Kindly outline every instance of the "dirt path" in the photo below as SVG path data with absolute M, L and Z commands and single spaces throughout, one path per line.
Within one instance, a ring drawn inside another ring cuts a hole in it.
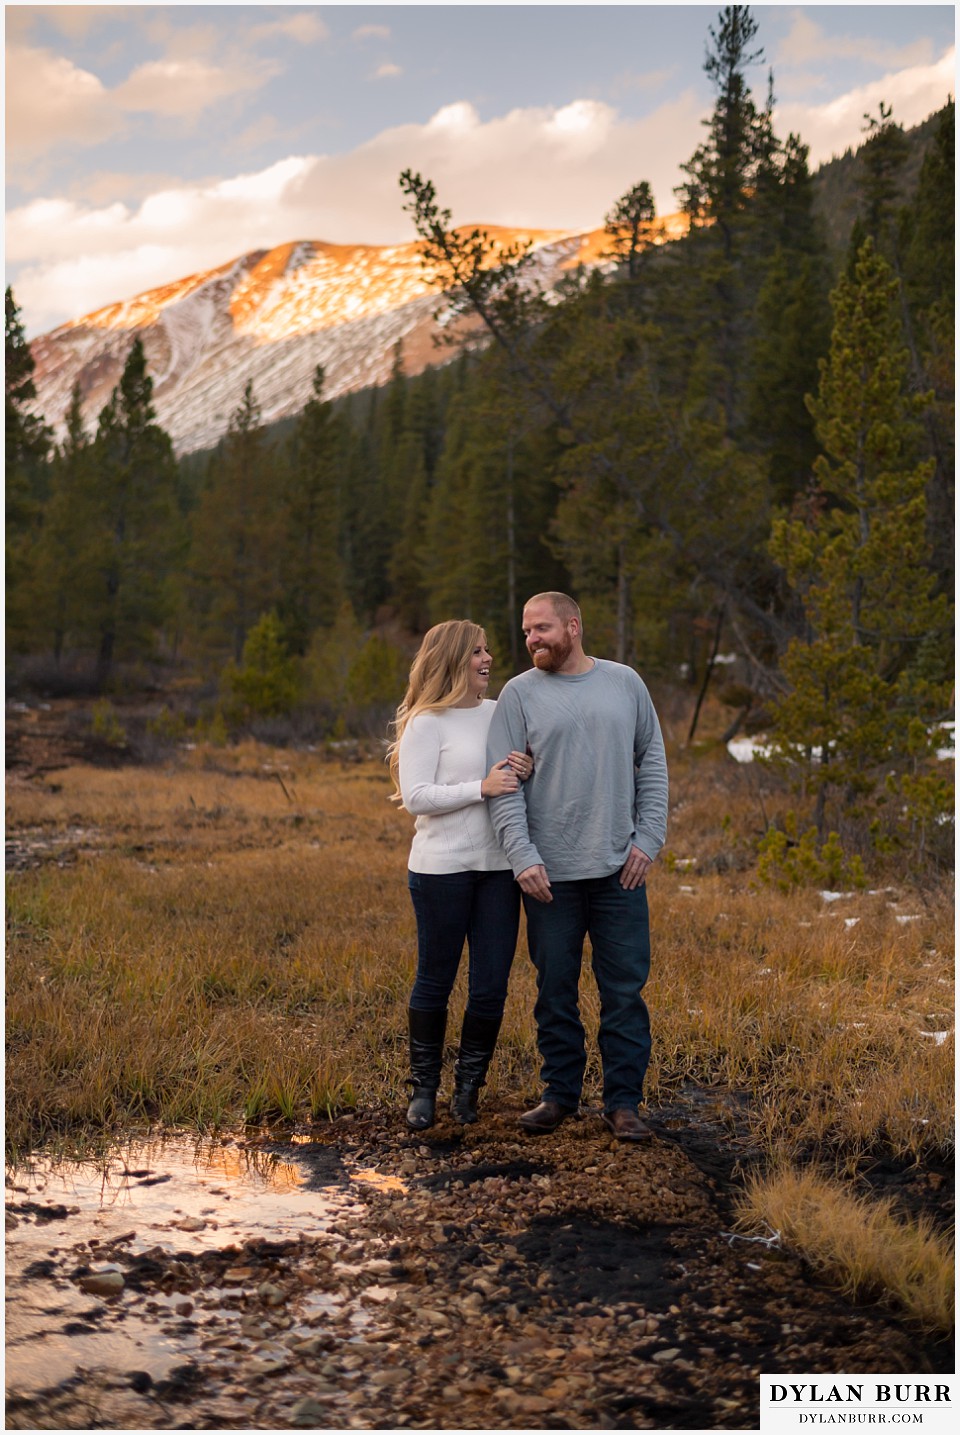
M 421 1137 L 406 1132 L 397 1113 L 359 1115 L 288 1139 L 257 1138 L 246 1147 L 297 1164 L 309 1188 L 349 1193 L 348 1204 L 314 1226 L 239 1242 L 198 1241 L 181 1227 L 150 1246 L 133 1231 L 110 1243 L 54 1247 L 29 1277 L 64 1321 L 120 1331 L 125 1324 L 162 1335 L 176 1356 L 153 1367 L 86 1366 L 44 1390 L 9 1392 L 8 1428 L 89 1428 L 752 1429 L 758 1426 L 758 1376 L 762 1372 L 927 1372 L 953 1369 L 953 1349 L 921 1340 L 878 1308 L 858 1308 L 809 1280 L 801 1262 L 770 1245 L 732 1237 L 729 1168 L 747 1153 L 720 1123 L 690 1102 L 652 1113 L 658 1138 L 638 1148 L 614 1144 L 594 1112 L 542 1139 L 517 1132 L 514 1109 L 487 1111 L 481 1124 L 461 1134 L 446 1117 Z M 106 1263 L 124 1278 L 119 1295 L 101 1296 L 82 1289 Z M 15 1197 L 7 1208 L 16 1223 L 55 1221 Z

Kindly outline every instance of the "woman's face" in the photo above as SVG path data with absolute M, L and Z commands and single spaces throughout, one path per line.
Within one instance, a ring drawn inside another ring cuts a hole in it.
M 485 695 L 488 687 L 492 665 L 492 659 L 484 638 L 474 649 L 471 655 L 468 670 L 468 684 L 470 696 L 477 702 L 481 701 Z

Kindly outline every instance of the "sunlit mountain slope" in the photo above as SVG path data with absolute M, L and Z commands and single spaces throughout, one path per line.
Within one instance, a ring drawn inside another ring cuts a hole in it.
M 402 340 L 404 368 L 413 373 L 450 355 L 435 346 L 437 295 L 426 286 L 418 244 L 391 246 L 333 245 L 315 241 L 301 241 L 245 255 L 217 269 L 196 274 L 77 319 L 33 341 L 38 408 L 59 435 L 74 385 L 79 382 L 87 428 L 91 432 L 121 373 L 134 333 L 141 335 L 153 381 L 157 419 L 171 435 L 179 453 L 210 446 L 222 436 L 249 379 L 266 423 L 299 412 L 311 396 L 314 367 L 324 365 L 327 398 L 385 381 L 391 369 L 396 344 Z M 539 278 L 549 288 L 577 264 L 601 264 L 608 240 L 602 231 L 523 231 L 488 227 L 490 236 L 505 246 L 522 237 L 532 241 Z M 666 220 L 668 238 L 681 231 L 682 220 Z

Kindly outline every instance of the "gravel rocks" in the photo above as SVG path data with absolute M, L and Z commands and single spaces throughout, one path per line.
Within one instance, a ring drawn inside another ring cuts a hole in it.
M 100 1426 L 353 1429 L 647 1428 L 751 1429 L 758 1425 L 759 1372 L 952 1370 L 952 1351 L 924 1342 L 882 1311 L 851 1307 L 837 1294 L 813 1284 L 801 1263 L 779 1252 L 769 1260 L 724 1238 L 731 1216 L 724 1182 L 694 1165 L 672 1133 L 641 1147 L 612 1146 L 598 1118 L 567 1123 L 549 1138 L 518 1137 L 513 1109 L 498 1111 L 489 1102 L 467 1145 L 445 1116 L 428 1134 L 409 1135 L 400 1113 L 362 1114 L 308 1133 L 331 1153 L 316 1168 L 378 1172 L 379 1180 L 354 1183 L 355 1207 L 314 1236 L 188 1252 L 161 1243 L 139 1254 L 113 1243 L 109 1271 L 84 1267 L 78 1281 L 118 1276 L 119 1294 L 99 1300 L 106 1319 L 197 1322 L 195 1359 L 160 1378 L 148 1366 L 111 1385 L 94 1370 L 41 1397 L 7 1399 L 9 1428 L 75 1428 L 95 1401 Z M 61 1279 L 68 1255 L 61 1253 L 53 1273 L 37 1270 L 29 1287 Z

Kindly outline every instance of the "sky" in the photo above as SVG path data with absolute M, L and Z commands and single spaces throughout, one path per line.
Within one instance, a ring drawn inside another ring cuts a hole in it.
M 641 179 L 650 183 L 660 215 L 675 212 L 682 165 L 699 145 L 715 96 L 702 65 L 720 5 L 478 4 L 6 6 L 6 271 L 30 338 L 117 300 L 232 260 L 249 251 L 301 239 L 391 245 L 416 238 L 397 181 L 405 167 L 432 179 L 454 222 L 565 229 L 598 228 L 617 198 Z M 906 127 L 940 108 L 955 90 L 954 4 L 752 5 L 763 56 L 748 72 L 755 98 L 762 103 L 773 70 L 777 134 L 800 133 L 814 166 L 861 143 L 865 113 L 876 114 L 882 99 Z

